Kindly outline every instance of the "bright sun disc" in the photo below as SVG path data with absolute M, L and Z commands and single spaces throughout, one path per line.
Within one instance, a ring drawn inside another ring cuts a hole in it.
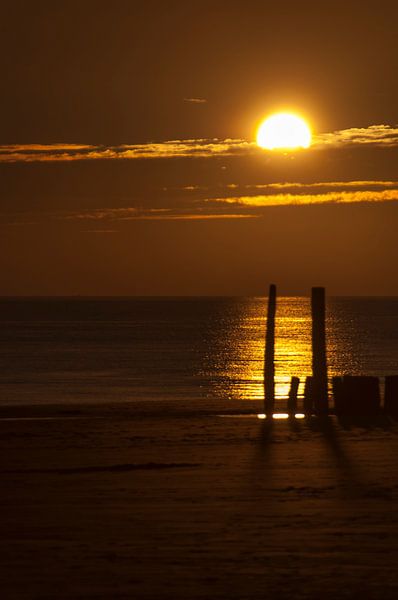
M 308 148 L 311 143 L 311 131 L 308 125 L 302 118 L 290 113 L 278 113 L 267 118 L 260 126 L 257 133 L 257 144 L 261 147 L 268 150 L 281 149 Z

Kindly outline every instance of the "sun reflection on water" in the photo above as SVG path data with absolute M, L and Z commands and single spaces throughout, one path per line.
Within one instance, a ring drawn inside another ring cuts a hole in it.
M 301 413 L 297 413 L 293 415 L 289 415 L 288 413 L 274 413 L 271 417 L 275 420 L 284 420 L 288 419 L 292 417 L 296 419 L 303 419 L 305 418 L 305 414 Z M 260 413 L 261 414 L 257 414 L 257 418 L 261 420 L 267 419 L 267 415 L 266 414 Z
M 206 384 L 211 381 L 212 397 L 245 400 L 262 403 L 264 399 L 264 356 L 267 303 L 267 298 L 244 298 L 226 301 L 213 323 L 206 341 L 208 349 L 206 364 L 200 374 Z M 358 375 L 367 374 L 383 377 L 387 372 L 396 373 L 396 336 L 391 326 L 391 317 L 396 318 L 396 301 L 382 302 L 371 299 L 349 299 L 328 297 L 326 309 L 326 327 L 329 385 L 330 396 L 332 376 L 347 374 Z M 310 297 L 277 297 L 275 359 L 275 413 L 287 412 L 287 400 L 292 376 L 301 380 L 298 392 L 298 411 L 302 411 L 305 380 L 312 373 L 311 324 Z
M 305 377 L 311 374 L 311 332 L 309 300 L 303 304 L 303 298 L 279 298 L 278 303 L 278 309 L 276 321 L 275 366 L 275 386 L 276 408 L 281 412 L 286 409 L 286 401 L 289 393 L 291 376 L 300 377 L 299 397 L 303 396 Z M 229 395 L 234 398 L 256 401 L 264 401 L 264 352 L 266 321 L 266 300 L 260 299 L 251 304 L 241 317 L 241 324 L 239 330 L 234 330 L 231 345 L 234 349 L 234 358 L 227 366 L 227 377 L 223 384 L 227 384 Z

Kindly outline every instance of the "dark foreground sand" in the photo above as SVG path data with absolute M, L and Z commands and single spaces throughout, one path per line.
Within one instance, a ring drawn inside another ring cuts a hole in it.
M 357 427 L 345 431 L 334 419 L 323 429 L 305 422 L 274 422 L 272 429 L 258 418 L 175 413 L 164 419 L 159 413 L 91 410 L 60 413 L 61 419 L 8 420 L 16 411 L 2 411 L 1 427 L 1 598 L 56 599 L 60 598 L 203 599 L 285 599 L 317 598 L 394 599 L 398 597 L 398 483 L 397 479 L 398 427 L 368 429 Z M 54 415 L 54 408 L 28 413 L 40 417 Z

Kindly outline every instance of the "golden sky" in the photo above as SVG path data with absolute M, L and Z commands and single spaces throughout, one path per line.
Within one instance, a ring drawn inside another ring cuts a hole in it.
M 311 285 L 326 285 L 331 294 L 398 294 L 394 266 L 397 262 L 398 196 L 398 99 L 396 37 L 397 6 L 381 1 L 376 12 L 373 2 L 286 1 L 283 5 L 257 1 L 145 2 L 62 1 L 8 4 L 0 26 L 0 60 L 3 83 L 0 140 L 1 211 L 0 216 L 0 283 L 3 294 L 139 294 L 263 294 L 270 279 L 277 282 L 283 293 L 302 293 Z M 305 115 L 313 130 L 313 145 L 307 150 L 279 154 L 265 151 L 255 145 L 256 127 L 267 114 L 287 108 Z

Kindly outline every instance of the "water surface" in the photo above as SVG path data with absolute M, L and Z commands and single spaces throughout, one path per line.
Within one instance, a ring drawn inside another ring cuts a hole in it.
M 259 400 L 263 398 L 263 364 L 267 298 L 233 298 L 40 299 L 0 300 L 0 404 L 92 402 L 121 402 L 137 400 L 167 400 L 176 402 L 194 400 Z M 327 329 L 329 374 L 367 374 L 381 376 L 398 373 L 398 298 L 329 298 L 327 302 Z M 311 371 L 311 327 L 309 299 L 300 297 L 278 298 L 276 329 L 276 381 L 277 409 L 284 410 L 290 377 L 294 375 L 304 379 Z

